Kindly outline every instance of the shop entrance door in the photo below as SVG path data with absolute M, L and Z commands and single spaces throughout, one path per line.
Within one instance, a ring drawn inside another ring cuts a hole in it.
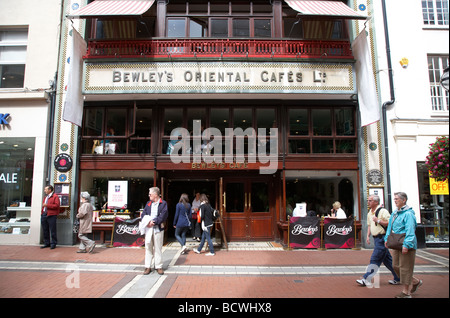
M 258 178 L 242 179 L 227 178 L 223 180 L 222 192 L 223 190 L 223 218 L 226 236 L 229 241 L 235 241 L 268 240 L 273 239 L 273 232 L 272 228 L 274 204 L 273 195 L 273 191 L 271 191 L 271 183 L 269 178 Z

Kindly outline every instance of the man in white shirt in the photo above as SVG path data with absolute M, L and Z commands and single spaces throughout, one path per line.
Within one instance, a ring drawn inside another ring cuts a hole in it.
M 149 188 L 149 195 L 150 201 L 148 201 L 141 216 L 142 220 L 147 219 L 150 215 L 150 220 L 147 225 L 147 229 L 145 232 L 145 268 L 144 275 L 148 275 L 151 271 L 151 265 L 154 257 L 155 263 L 155 268 L 159 275 L 163 275 L 164 273 L 162 266 L 162 247 L 164 239 L 164 230 L 165 226 L 164 224 L 167 219 L 168 215 L 167 203 L 160 198 L 160 190 L 156 187 Z
M 362 286 L 371 286 L 371 279 L 376 273 L 379 267 L 382 263 L 390 270 L 394 277 L 394 279 L 389 281 L 390 284 L 395 285 L 399 284 L 400 280 L 393 267 L 392 262 L 392 257 L 389 251 L 385 246 L 384 237 L 388 223 L 389 223 L 390 213 L 380 205 L 380 197 L 376 195 L 371 195 L 368 199 L 368 206 L 370 209 L 367 215 L 367 223 L 368 227 L 367 234 L 367 244 L 370 244 L 370 235 L 372 234 L 374 241 L 374 249 L 370 260 L 370 264 L 367 271 L 362 278 L 355 281 Z

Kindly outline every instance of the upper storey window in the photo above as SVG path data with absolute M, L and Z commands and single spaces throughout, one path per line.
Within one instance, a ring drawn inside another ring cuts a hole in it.
M 167 6 L 166 36 L 170 38 L 177 38 L 181 37 L 190 38 L 208 37 L 213 38 L 269 38 L 273 36 L 273 10 L 271 5 L 265 1 L 250 1 L 246 3 L 231 1 L 222 1 L 218 2 L 206 1 L 177 1 L 173 0 Z
M 24 85 L 24 79 L 26 58 L 28 37 L 28 29 L 0 29 L 0 88 L 22 88 Z

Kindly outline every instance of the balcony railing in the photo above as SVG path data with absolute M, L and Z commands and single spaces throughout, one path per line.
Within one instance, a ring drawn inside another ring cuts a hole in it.
M 87 59 L 112 58 L 144 58 L 201 57 L 222 58 L 220 57 L 239 58 L 245 57 L 254 58 L 313 58 L 336 59 L 353 59 L 353 57 L 349 41 L 277 40 L 264 40 L 212 39 L 155 39 L 153 40 L 129 40 L 123 41 L 101 40 L 95 40 L 89 41 L 87 54 L 83 57 Z

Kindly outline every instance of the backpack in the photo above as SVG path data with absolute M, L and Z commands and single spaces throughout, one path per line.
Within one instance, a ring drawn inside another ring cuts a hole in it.
M 379 207 L 375 212 L 375 217 L 379 218 L 378 217 L 378 215 L 380 211 L 383 207 Z M 377 223 L 376 222 L 377 227 L 378 225 L 381 226 L 385 231 L 387 228 L 388 227 L 381 225 L 383 224 Z

